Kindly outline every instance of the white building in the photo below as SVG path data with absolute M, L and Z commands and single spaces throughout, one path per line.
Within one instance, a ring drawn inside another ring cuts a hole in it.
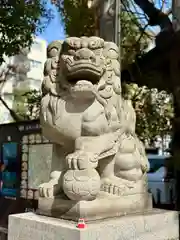
M 34 89 L 39 90 L 43 79 L 43 72 L 44 64 L 46 60 L 46 52 L 47 42 L 40 38 L 35 38 L 33 43 L 29 51 L 23 50 L 21 54 L 15 56 L 9 57 L 5 57 L 5 61 L 0 68 L 0 90 L 1 96 L 10 108 L 12 109 L 14 104 L 14 93 L 15 89 L 18 90 L 29 89 L 27 90 Z M 9 122 L 13 121 L 9 112 L 7 108 L 0 101 L 0 124 Z M 12 67 L 11 70 L 8 66 Z
M 31 48 L 31 50 L 28 55 L 28 59 L 30 60 L 30 70 L 27 74 L 28 79 L 29 83 L 29 87 L 32 89 L 36 89 L 36 90 L 40 89 L 43 77 L 43 72 L 44 64 L 46 60 L 46 53 L 47 43 L 46 41 L 39 38 L 36 38 Z

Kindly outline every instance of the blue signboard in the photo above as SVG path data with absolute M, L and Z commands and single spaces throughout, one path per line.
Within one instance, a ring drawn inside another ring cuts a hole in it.
M 0 164 L 1 168 L 0 169 L 0 192 L 1 196 L 10 197 L 17 197 L 18 189 L 19 189 L 18 184 L 18 172 L 17 153 L 17 143 L 13 142 L 7 142 L 9 143 L 4 143 L 2 146 L 2 158 Z

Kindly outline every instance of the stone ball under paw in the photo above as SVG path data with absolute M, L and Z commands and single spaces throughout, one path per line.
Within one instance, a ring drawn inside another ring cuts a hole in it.
M 95 169 L 84 169 L 82 170 L 69 170 L 64 174 L 63 181 L 63 189 L 68 198 L 72 200 L 91 200 L 95 199 L 100 190 L 100 177 L 98 173 Z

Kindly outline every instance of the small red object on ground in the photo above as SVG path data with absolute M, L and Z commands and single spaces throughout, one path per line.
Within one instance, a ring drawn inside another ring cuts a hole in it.
M 82 229 L 86 227 L 86 226 L 85 222 L 83 218 L 80 218 L 78 221 L 77 228 L 78 228 Z

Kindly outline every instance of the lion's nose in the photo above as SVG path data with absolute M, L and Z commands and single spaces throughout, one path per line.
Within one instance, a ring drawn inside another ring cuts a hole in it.
M 95 54 L 90 50 L 86 48 L 83 48 L 79 50 L 75 53 L 74 60 L 90 60 L 94 62 L 96 59 Z

